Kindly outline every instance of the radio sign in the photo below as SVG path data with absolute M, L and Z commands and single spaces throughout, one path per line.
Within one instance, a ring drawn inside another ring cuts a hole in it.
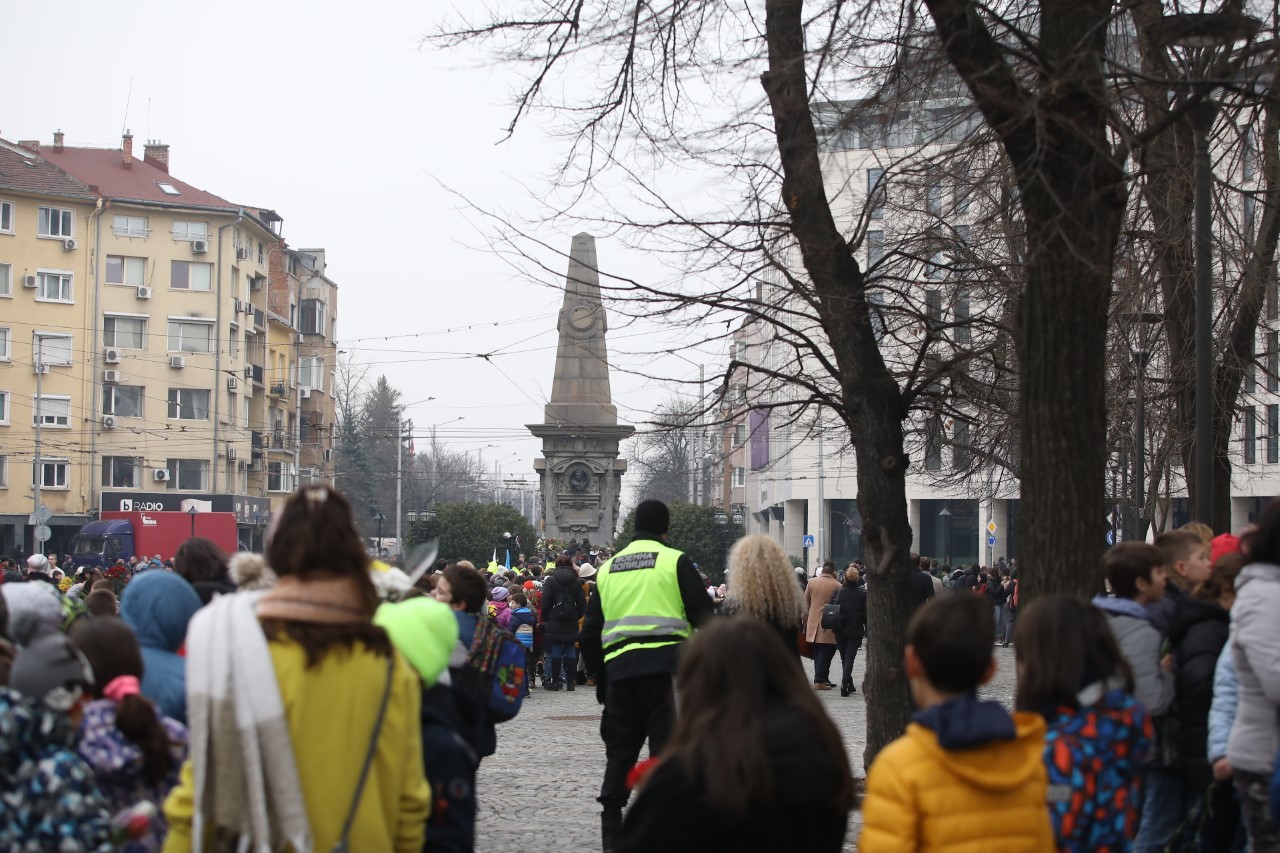
M 143 526 L 150 527 L 158 526 L 158 520 L 144 513 L 141 516 L 141 521 Z
M 165 511 L 165 507 L 162 502 L 154 501 L 144 501 L 122 498 L 120 501 L 119 511 L 126 512 L 156 512 Z

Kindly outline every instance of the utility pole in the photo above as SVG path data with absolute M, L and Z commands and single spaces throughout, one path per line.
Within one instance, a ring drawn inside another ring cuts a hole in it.
M 696 471 L 694 503 L 700 505 L 705 504 L 705 485 L 703 480 L 705 424 L 705 365 L 699 365 L 699 405 L 697 432 L 696 455 Z
M 39 335 L 35 336 L 36 409 L 34 443 L 35 462 L 33 467 L 34 493 L 33 520 L 41 505 L 41 489 L 43 473 L 42 454 L 42 420 L 45 415 L 42 394 L 42 379 L 44 371 L 43 354 L 43 338 Z M 39 537 L 39 533 L 44 524 L 38 522 L 33 529 L 34 548 L 32 554 L 44 554 L 44 540 Z
M 819 562 L 825 560 L 823 549 L 824 545 L 825 520 L 824 495 L 824 469 L 823 434 L 820 421 L 821 415 L 819 416 L 817 475 L 818 479 L 817 499 L 818 507 L 817 532 L 815 546 Z
M 402 507 L 402 488 L 403 480 L 402 473 L 403 439 L 402 433 L 403 423 L 402 412 L 397 412 L 397 454 L 396 461 L 395 522 L 395 529 L 397 545 L 397 554 L 402 553 L 402 520 L 403 516 Z

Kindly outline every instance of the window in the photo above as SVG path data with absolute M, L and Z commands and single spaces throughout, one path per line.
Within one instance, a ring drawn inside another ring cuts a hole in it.
M 878 290 L 868 292 L 868 300 L 869 320 L 872 326 L 874 336 L 877 341 L 881 340 L 887 332 L 887 324 L 883 307 L 885 303 L 884 294 Z
M 957 214 L 964 214 L 968 212 L 970 206 L 971 192 L 969 171 L 967 166 L 962 166 L 956 174 L 956 184 L 954 188 L 953 202 L 954 210 Z
M 157 187 L 161 189 L 165 194 L 174 196 L 181 195 L 181 191 L 176 188 L 173 184 L 166 182 L 157 182 Z
M 212 335 L 213 327 L 211 322 L 202 322 L 169 320 L 168 349 L 173 352 L 202 353 L 212 353 Z
M 1267 390 L 1271 392 L 1280 392 L 1280 332 L 1271 331 L 1268 336 L 1269 342 L 1267 354 Z
M 733 487 L 738 488 L 746 487 L 746 480 L 745 467 L 738 466 L 733 469 Z
M 140 286 L 145 285 L 145 276 L 146 258 L 107 255 L 106 260 L 106 283 L 115 285 Z
M 42 271 L 37 273 L 37 301 L 53 301 L 69 303 L 73 301 L 72 276 L 71 272 L 46 272 Z
M 209 415 L 209 400 L 210 392 L 206 390 L 175 388 L 168 391 L 168 419 L 196 420 L 207 420 Z
M 111 385 L 103 384 L 103 413 L 119 417 L 138 418 L 144 417 L 144 386 Z
M 867 232 L 868 270 L 876 265 L 884 258 L 884 232 L 881 230 L 870 230 Z
M 1243 162 L 1242 166 L 1243 178 L 1250 181 L 1256 177 L 1260 155 L 1258 148 L 1256 132 L 1251 128 L 1245 131 Z
M 960 289 L 956 291 L 953 312 L 956 325 L 954 332 L 954 339 L 956 343 L 970 343 L 972 339 L 970 297 L 966 290 Z
M 106 315 L 104 319 L 104 346 L 138 350 L 146 349 L 146 318 L 137 317 Z
M 171 287 L 175 289 L 182 289 L 207 292 L 211 290 L 213 265 L 208 263 L 200 263 L 181 261 L 171 261 Z
M 207 460 L 199 459 L 168 459 L 167 464 L 173 488 L 184 490 L 205 490 L 207 486 L 209 464 Z
M 1266 283 L 1265 300 L 1265 316 L 1267 320 L 1272 321 L 1280 319 L 1280 288 L 1278 288 L 1277 280 L 1274 276 Z
M 36 333 L 33 350 L 33 357 L 44 365 L 57 366 L 69 366 L 72 362 L 72 339 L 71 335 Z
M 14 224 L 15 206 L 13 202 L 7 201 L 0 201 L 0 233 L 14 234 Z
M 69 488 L 69 459 L 52 459 L 44 458 L 33 464 L 33 483 L 38 481 L 42 489 L 65 490 Z
M 8 391 L 0 391 L 0 425 L 9 425 L 10 421 L 10 396 Z
M 304 357 L 299 360 L 299 377 L 298 382 L 301 387 L 324 391 L 323 381 L 324 377 L 324 361 L 322 357 Z
M 1257 462 L 1257 420 L 1255 407 L 1247 406 L 1243 408 L 1244 420 L 1244 460 L 1246 464 L 1253 464 Z
M 7 327 L 0 327 L 0 361 L 8 361 L 11 357 L 11 342 L 12 336 L 11 329 Z
M 928 418 L 925 427 L 925 468 L 929 471 L 940 471 L 942 466 L 942 424 L 939 416 L 933 415 Z
M 874 219 L 883 219 L 886 194 L 884 171 L 882 168 L 868 168 L 867 173 L 867 187 L 869 218 Z
M 1267 406 L 1267 463 L 1272 464 L 1280 462 L 1280 405 L 1272 404 Z
M 113 221 L 113 232 L 117 237 L 146 238 L 149 231 L 146 217 L 142 216 L 115 215 Z
M 325 324 L 325 303 L 315 299 L 303 299 L 301 303 L 300 326 L 302 333 L 324 335 L 326 331 Z
M 42 427 L 70 428 L 71 398 L 62 396 L 42 396 L 34 398 L 33 424 L 37 419 Z
M 241 348 L 240 330 L 238 325 L 232 323 L 229 328 L 229 333 L 228 340 L 229 346 L 228 353 L 231 359 L 235 360 L 240 358 Z
M 102 460 L 102 473 L 101 486 L 109 488 L 136 488 L 141 486 L 140 474 L 141 460 L 136 457 L 112 456 L 104 456 Z
M 970 466 L 972 457 L 970 441 L 970 423 L 957 420 L 954 425 L 952 446 L 953 454 L 953 468 L 958 471 L 964 471 Z
M 939 173 L 935 170 L 930 170 L 926 177 L 926 207 L 929 214 L 933 216 L 942 216 L 942 190 Z
M 1256 208 L 1256 198 L 1251 194 L 1247 194 L 1243 196 L 1242 210 L 1243 214 L 1242 221 L 1242 228 L 1246 242 L 1251 241 L 1255 230 Z
M 734 446 L 740 446 L 746 443 L 747 433 L 747 424 L 737 424 L 734 428 L 732 442 Z
M 12 265 L 8 263 L 0 263 L 0 297 L 12 297 Z
M 268 462 L 267 488 L 268 492 L 291 492 L 295 489 L 296 473 L 291 464 L 279 462 Z
M 928 290 L 925 294 L 926 323 L 928 328 L 935 330 L 942 322 L 942 292 L 938 290 Z
M 172 229 L 172 238 L 181 241 L 208 240 L 208 223 L 196 221 L 174 221 Z
M 930 256 L 925 265 L 924 273 L 926 278 L 931 280 L 940 278 L 945 271 L 946 261 L 942 246 L 942 232 L 940 227 L 930 227 L 928 234 L 928 246 L 931 250 Z
M 38 236 L 63 239 L 74 237 L 74 230 L 75 214 L 73 210 L 39 206 Z
M 8 457 L 6 456 L 0 455 L 0 488 L 8 488 Z

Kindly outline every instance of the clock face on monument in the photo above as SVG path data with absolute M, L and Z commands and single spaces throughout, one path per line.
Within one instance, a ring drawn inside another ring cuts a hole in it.
M 595 323 L 596 315 L 596 309 L 592 306 L 584 305 L 580 305 L 575 307 L 570 311 L 568 319 L 571 327 L 578 332 L 586 332 L 592 329 Z

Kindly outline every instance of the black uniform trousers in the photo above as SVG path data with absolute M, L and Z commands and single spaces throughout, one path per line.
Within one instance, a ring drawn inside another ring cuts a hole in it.
M 672 674 L 666 673 L 635 676 L 607 682 L 601 725 L 601 736 L 606 748 L 606 769 L 598 801 L 607 809 L 623 807 L 630 796 L 626 784 L 627 776 L 638 760 L 642 748 L 647 738 L 651 757 L 659 755 L 670 736 L 675 722 L 675 706 Z

